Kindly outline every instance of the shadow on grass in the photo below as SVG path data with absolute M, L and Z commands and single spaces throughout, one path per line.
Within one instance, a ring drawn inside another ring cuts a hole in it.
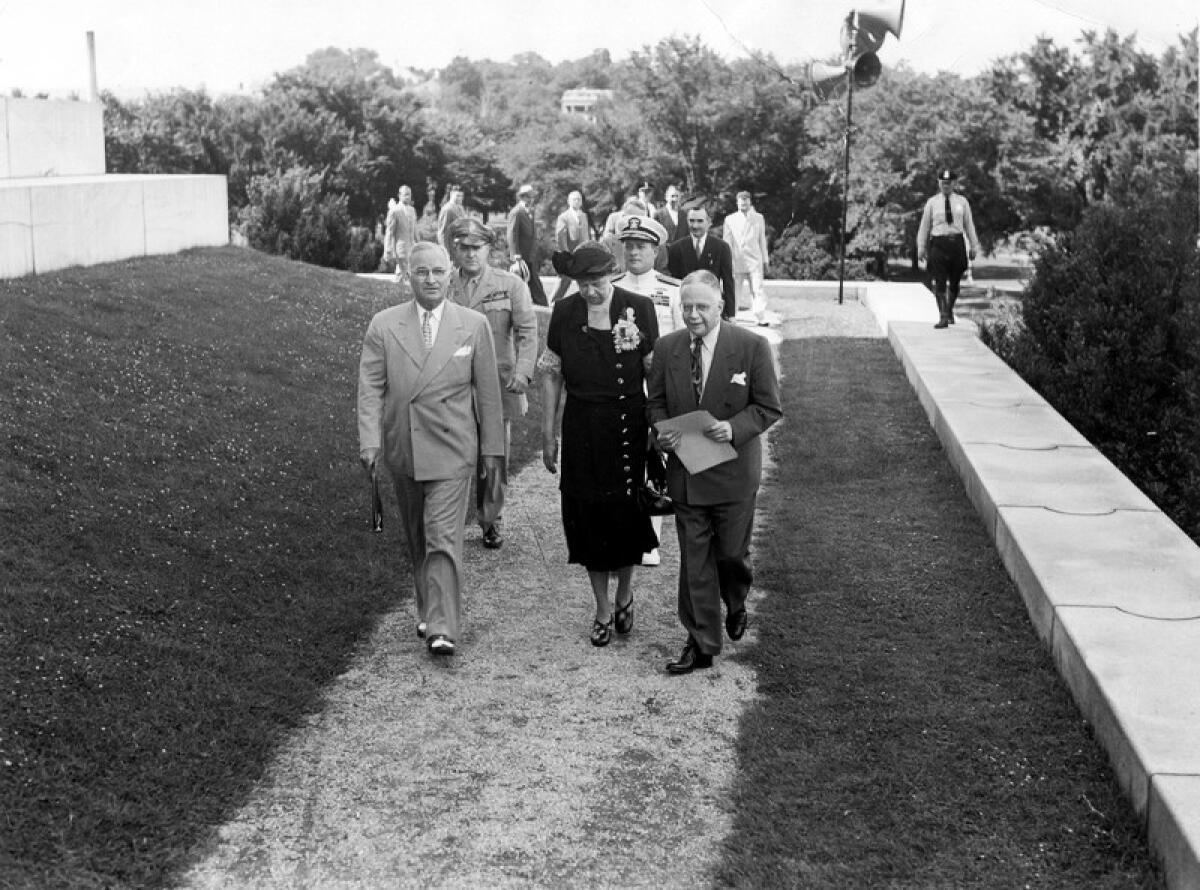
M 1105 759 L 1063 685 L 885 340 L 792 340 L 781 345 L 787 417 L 773 432 L 774 475 L 760 500 L 760 534 L 756 542 L 757 585 L 767 592 L 755 615 L 758 639 L 749 656 L 759 677 L 759 695 L 741 722 L 734 825 L 716 884 L 743 887 L 1049 887 L 1120 888 L 1161 886 L 1140 825 L 1116 786 Z
M 240 249 L 198 251 L 0 282 L 0 429 L 5 450 L 0 476 L 4 537 L 0 573 L 0 887 L 145 887 L 167 882 L 205 833 L 230 815 L 254 785 L 283 734 L 318 707 L 321 687 L 342 672 L 379 615 L 406 589 L 395 527 L 376 537 L 367 532 L 367 494 L 357 458 L 354 400 L 360 340 L 371 316 L 395 298 L 388 286 Z

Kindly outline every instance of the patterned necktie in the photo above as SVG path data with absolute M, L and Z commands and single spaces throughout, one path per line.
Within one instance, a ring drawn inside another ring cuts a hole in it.
M 950 195 L 944 195 L 944 207 L 946 224 L 951 225 L 953 224 L 953 218 L 951 208 Z
M 692 383 L 697 402 L 698 404 L 701 400 L 703 385 L 703 375 L 702 352 L 703 340 L 699 337 L 694 337 L 692 342 L 691 357 L 691 375 Z
M 433 346 L 433 337 L 431 323 L 432 313 L 428 311 L 422 311 L 422 321 L 421 330 L 424 347 L 427 350 L 431 350 Z

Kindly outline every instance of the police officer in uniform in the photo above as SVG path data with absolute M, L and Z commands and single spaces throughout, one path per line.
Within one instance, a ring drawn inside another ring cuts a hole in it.
M 505 458 L 499 472 L 489 479 L 480 473 L 477 486 L 476 501 L 478 521 L 483 533 L 483 546 L 492 549 L 501 548 L 503 540 L 497 527 L 501 515 L 507 482 L 507 464 L 511 441 L 511 418 L 524 416 L 528 408 L 526 393 L 533 375 L 538 349 L 538 327 L 529 288 L 518 275 L 490 266 L 488 260 L 494 237 L 492 230 L 475 218 L 463 217 L 450 224 L 447 236 L 454 249 L 453 259 L 457 269 L 451 277 L 448 300 L 485 314 L 492 331 L 503 400 Z
M 953 170 L 945 169 L 939 173 L 939 193 L 929 198 L 924 207 L 917 237 L 918 262 L 928 257 L 927 269 L 932 279 L 940 317 L 934 328 L 943 329 L 955 322 L 953 309 L 959 295 L 961 277 L 977 254 L 979 245 L 968 200 L 953 191 L 957 177 Z M 964 241 L 964 234 L 970 247 Z

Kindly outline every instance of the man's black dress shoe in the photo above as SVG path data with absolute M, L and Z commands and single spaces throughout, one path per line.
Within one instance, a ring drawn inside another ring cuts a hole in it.
M 494 525 L 490 525 L 484 530 L 482 539 L 484 547 L 491 549 L 499 549 L 503 543 L 503 539 Z
M 432 655 L 453 655 L 455 652 L 455 643 L 445 635 L 435 634 L 428 639 L 427 644 L 429 651 Z
M 732 640 L 737 641 L 742 638 L 746 630 L 748 622 L 748 616 L 745 607 L 735 612 L 732 612 L 727 615 L 725 624 L 728 636 Z
M 689 638 L 678 661 L 667 663 L 667 673 L 674 675 L 690 674 L 693 670 L 709 668 L 713 665 L 713 656 L 700 652 L 693 639 Z

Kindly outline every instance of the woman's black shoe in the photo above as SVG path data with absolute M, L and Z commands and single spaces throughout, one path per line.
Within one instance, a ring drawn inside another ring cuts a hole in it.
M 598 647 L 602 647 L 607 645 L 611 642 L 614 626 L 614 620 L 610 617 L 609 622 L 603 623 L 598 620 L 594 620 L 590 635 L 590 640 L 593 646 Z
M 630 633 L 633 627 L 633 597 L 631 596 L 628 602 L 623 605 L 617 604 L 614 616 L 616 633 L 624 635 Z

